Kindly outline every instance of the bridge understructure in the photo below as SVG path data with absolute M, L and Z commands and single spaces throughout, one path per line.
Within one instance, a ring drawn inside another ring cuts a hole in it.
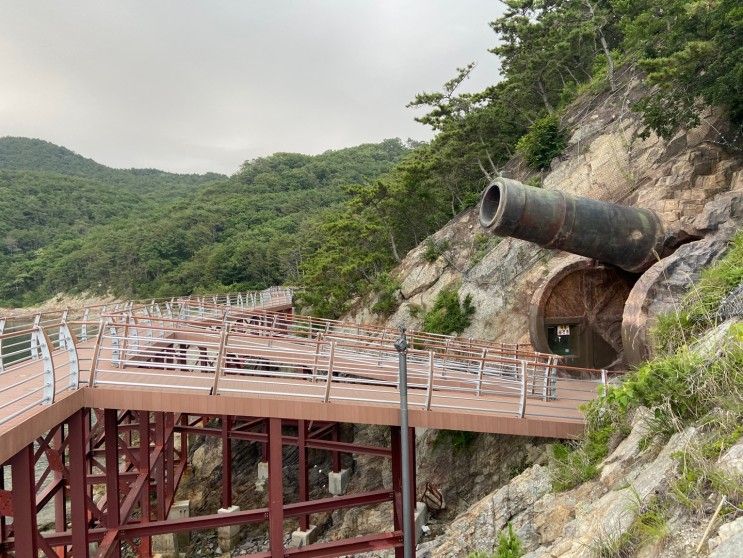
M 224 415 L 207 417 L 176 413 L 82 408 L 11 458 L 12 488 L 0 490 L 0 543 L 4 554 L 20 557 L 55 556 L 116 556 L 127 555 L 152 556 L 153 537 L 252 524 L 268 524 L 269 550 L 249 556 L 337 556 L 388 548 L 400 548 L 402 541 L 402 495 L 399 427 L 391 427 L 391 447 L 367 446 L 337 441 L 337 424 Z M 244 440 L 261 445 L 269 466 L 267 507 L 179 518 L 171 516 L 179 483 L 188 465 L 188 438 L 195 435 L 219 437 L 222 441 L 221 504 L 223 511 L 233 506 L 234 490 L 232 483 L 232 440 Z M 331 452 L 334 472 L 340 472 L 340 454 L 385 456 L 390 461 L 392 488 L 311 500 L 308 459 L 309 448 Z M 289 549 L 284 548 L 286 520 L 294 520 L 302 532 L 310 529 L 312 514 L 383 503 L 391 502 L 394 531 Z M 299 448 L 296 472 L 299 487 L 292 502 L 284 502 L 284 450 L 287 445 Z M 53 526 L 39 526 L 38 513 L 46 507 L 53 508 Z
M 583 419 L 578 408 L 608 382 L 608 372 L 565 366 L 556 356 L 537 353 L 528 347 L 410 331 L 408 352 L 410 427 L 406 434 L 400 430 L 397 354 L 392 344 L 397 331 L 295 315 L 290 291 L 275 288 L 263 292 L 130 303 L 25 316 L 0 317 L 0 535 L 0 557 L 153 555 L 153 540 L 164 535 L 258 524 L 268 525 L 269 549 L 250 556 L 339 556 L 387 548 L 402 556 L 402 489 L 401 435 L 414 440 L 414 426 L 559 438 L 573 437 L 583 429 Z M 330 452 L 333 472 L 340 473 L 341 455 L 372 455 L 389 458 L 392 486 L 368 492 L 310 499 L 308 454 L 309 450 Z M 194 517 L 175 517 L 179 483 L 189 466 L 189 438 L 196 436 L 221 438 L 221 511 Z M 285 549 L 285 526 L 290 523 L 307 532 L 314 514 L 390 502 L 392 531 Z M 268 468 L 267 506 L 255 510 L 234 508 L 232 441 L 258 443 Z M 376 447 L 338 440 L 340 423 L 382 425 L 390 429 L 390 446 Z M 297 493 L 286 503 L 283 483 L 284 447 L 298 447 Z M 39 522 L 42 510 L 54 520 Z M 410 495 L 415 502 L 415 482 Z

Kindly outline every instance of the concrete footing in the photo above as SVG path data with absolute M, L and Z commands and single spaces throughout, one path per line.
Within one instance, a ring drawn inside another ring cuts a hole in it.
M 181 552 L 185 551 L 189 544 L 190 540 L 190 533 L 186 532 L 181 533 L 158 535 L 152 536 L 151 541 L 153 554 L 158 554 L 165 558 L 178 558 Z M 180 519 L 190 517 L 190 500 L 177 500 L 173 504 L 168 515 L 167 519 Z
M 230 526 L 220 527 L 217 529 L 218 535 L 218 544 L 223 553 L 228 553 L 235 549 L 240 529 L 240 525 L 232 525 Z M 233 505 L 228 508 L 221 508 L 216 512 L 219 514 L 228 514 L 240 511 L 240 506 Z
M 266 487 L 267 482 L 269 477 L 269 466 L 268 462 L 259 462 L 257 468 L 257 480 L 255 484 L 255 487 L 258 492 L 264 492 Z
M 349 469 L 343 469 L 339 472 L 328 472 L 328 490 L 332 495 L 337 496 L 344 495 L 346 492 L 351 473 Z
M 312 544 L 318 540 L 318 530 L 317 526 L 311 526 L 307 531 L 297 530 L 292 532 L 291 541 L 289 545 L 292 548 L 300 548 Z
M 423 534 L 423 526 L 427 523 L 428 519 L 428 512 L 426 504 L 422 502 L 416 502 L 415 505 L 416 507 L 414 515 L 414 520 L 416 535 L 416 545 L 421 538 Z

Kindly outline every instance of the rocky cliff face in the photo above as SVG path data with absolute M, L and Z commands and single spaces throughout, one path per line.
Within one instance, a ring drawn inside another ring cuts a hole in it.
M 743 222 L 743 158 L 740 151 L 725 145 L 719 132 L 726 127 L 725 120 L 711 110 L 697 129 L 679 134 L 669 142 L 652 135 L 646 139 L 639 137 L 643 125 L 629 107 L 638 94 L 639 82 L 631 78 L 617 91 L 586 98 L 575 104 L 563 121 L 572 134 L 564 154 L 553 161 L 550 169 L 541 177 L 541 186 L 584 196 L 648 208 L 659 214 L 666 229 L 676 234 L 681 241 L 693 237 L 724 235 Z M 487 237 L 479 226 L 476 207 L 459 215 L 428 240 L 444 250 L 435 262 L 426 261 L 427 244 L 423 243 L 409 253 L 393 274 L 400 283 L 398 311 L 386 320 L 374 315 L 364 300 L 348 318 L 356 321 L 420 327 L 420 309 L 430 308 L 437 294 L 444 288 L 458 284 L 462 296 L 471 295 L 477 310 L 469 327 L 462 335 L 508 342 L 528 342 L 527 310 L 530 297 L 541 280 L 569 256 L 562 252 L 543 249 L 522 240 Z M 505 176 L 527 183 L 540 178 L 528 170 L 519 159 L 514 159 L 502 170 Z
M 704 506 L 705 510 L 691 510 L 678 506 L 665 512 L 663 530 L 656 544 L 626 552 L 630 534 L 640 516 L 647 513 L 655 499 L 664 497 L 681 475 L 675 455 L 690 448 L 703 435 L 695 428 L 688 428 L 674 435 L 662 446 L 648 446 L 646 442 L 652 413 L 641 408 L 635 415 L 632 431 L 603 462 L 600 477 L 567 492 L 553 493 L 548 468 L 538 465 L 529 468 L 506 485 L 477 502 L 451 524 L 444 535 L 423 545 L 419 550 L 418 556 L 457 557 L 478 551 L 492 552 L 499 535 L 510 522 L 521 541 L 528 558 L 588 558 L 596 556 L 629 556 L 668 557 L 695 556 L 720 494 Z M 729 521 L 710 533 L 713 537 L 702 545 L 704 552 L 716 557 L 740 556 L 738 542 L 743 535 L 743 520 Z M 743 474 L 743 442 L 738 442 L 717 460 L 715 467 L 720 472 Z M 621 544 L 625 544 L 625 553 L 621 553 Z
M 502 170 L 506 177 L 578 195 L 651 209 L 659 215 L 665 228 L 682 244 L 674 256 L 657 263 L 637 285 L 638 296 L 629 299 L 626 307 L 638 317 L 634 335 L 645 335 L 649 323 L 658 315 L 672 310 L 703 268 L 718 258 L 728 239 L 743 223 L 743 155 L 721 140 L 726 121 L 711 110 L 697 129 L 681 133 L 667 142 L 653 135 L 643 140 L 640 120 L 628 109 L 639 94 L 639 81 L 630 78 L 618 91 L 585 98 L 573 106 L 563 121 L 572 132 L 567 149 L 542 176 L 533 174 L 516 158 Z M 566 492 L 554 493 L 548 471 L 538 456 L 521 463 L 536 463 L 510 481 L 493 471 L 503 470 L 504 448 L 510 441 L 485 435 L 481 446 L 470 447 L 472 459 L 458 457 L 438 473 L 430 464 L 441 458 L 429 444 L 418 442 L 419 485 L 432 478 L 444 489 L 458 517 L 443 514 L 418 549 L 418 556 L 461 557 L 477 551 L 492 552 L 500 533 L 511 523 L 530 557 L 625 556 L 612 552 L 612 545 L 625 539 L 657 496 L 666 494 L 679 475 L 675 453 L 698 441 L 703 434 L 692 428 L 681 431 L 659 446 L 646 444 L 648 411 L 636 414 L 631 432 L 604 461 L 600 477 Z M 464 335 L 512 343 L 529 343 L 527 311 L 533 292 L 553 270 L 574 256 L 511 238 L 501 239 L 487 236 L 478 223 L 478 207 L 464 212 L 407 255 L 392 275 L 399 281 L 399 309 L 387 319 L 371 313 L 372 300 L 361 301 L 346 320 L 421 328 L 421 313 L 432 306 L 440 290 L 457 285 L 461 296 L 471 295 L 476 312 Z M 693 556 L 718 500 L 694 512 L 676 508 L 668 521 L 662 545 L 641 549 L 639 556 Z M 740 519 L 712 531 L 701 552 L 716 556 L 739 556 L 743 525 Z M 719 467 L 743 468 L 743 446 L 740 442 L 719 458 Z M 483 466 L 478 484 L 467 480 L 477 466 Z M 430 261 L 429 243 L 442 253 L 435 261 Z M 492 492 L 470 505 L 489 485 Z M 524 440 L 511 439 L 513 446 L 522 447 Z

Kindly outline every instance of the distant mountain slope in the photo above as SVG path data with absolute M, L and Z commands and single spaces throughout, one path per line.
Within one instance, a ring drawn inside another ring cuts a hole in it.
M 48 172 L 99 180 L 107 185 L 134 191 L 143 195 L 163 198 L 168 196 L 184 194 L 192 190 L 196 186 L 212 181 L 225 178 L 225 176 L 217 173 L 195 174 L 178 174 L 152 169 L 113 169 L 82 156 L 66 148 L 43 140 L 20 137 L 1 137 L 0 142 L 0 169 L 20 171 Z
M 65 168 L 67 175 L 47 172 L 3 171 L 0 161 L 0 191 L 13 200 L 10 205 L 0 205 L 0 221 L 9 221 L 7 226 L 0 225 L 0 306 L 30 304 L 60 292 L 110 292 L 122 296 L 166 295 L 216 289 L 261 287 L 286 280 L 297 269 L 305 242 L 303 225 L 348 197 L 347 187 L 370 183 L 391 169 L 409 150 L 398 140 L 387 140 L 379 144 L 368 144 L 312 156 L 282 153 L 246 162 L 233 177 L 192 185 L 186 195 L 161 197 L 161 190 L 136 190 L 125 177 L 120 183 L 102 178 L 111 174 L 132 176 L 142 171 L 114 171 L 61 148 L 57 164 L 52 160 L 56 147 L 41 141 L 41 147 L 50 153 L 45 170 Z M 16 148 L 15 165 L 29 164 L 33 157 L 18 157 Z M 97 180 L 80 178 L 78 173 L 97 174 Z M 97 197 L 104 202 L 98 208 L 94 203 Z

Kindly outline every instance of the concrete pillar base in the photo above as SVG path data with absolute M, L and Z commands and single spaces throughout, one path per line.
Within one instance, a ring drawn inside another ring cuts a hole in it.
M 339 472 L 328 472 L 328 489 L 330 493 L 335 496 L 345 495 L 351 474 L 349 469 L 343 469 Z
M 152 554 L 159 554 L 164 558 L 178 558 L 182 552 L 188 547 L 190 540 L 190 535 L 187 531 L 183 533 L 156 535 L 151 538 Z M 180 519 L 190 517 L 190 500 L 177 500 L 173 504 L 168 515 L 167 519 Z
M 291 541 L 289 545 L 292 548 L 300 548 L 312 544 L 318 540 L 318 530 L 317 526 L 311 526 L 307 531 L 297 530 L 292 532 Z
M 428 512 L 426 504 L 422 502 L 416 502 L 415 505 L 416 507 L 414 515 L 414 520 L 416 535 L 416 545 L 423 535 L 423 526 L 427 523 L 428 519 Z
M 236 546 L 240 529 L 240 525 L 232 525 L 230 526 L 220 527 L 217 529 L 218 535 L 218 544 L 223 553 L 230 553 Z M 228 508 L 221 508 L 216 512 L 219 514 L 228 514 L 240 511 L 240 506 L 233 505 Z
M 257 468 L 257 480 L 255 484 L 256 491 L 261 492 L 265 492 L 266 486 L 269 476 L 269 466 L 268 462 L 259 462 Z

